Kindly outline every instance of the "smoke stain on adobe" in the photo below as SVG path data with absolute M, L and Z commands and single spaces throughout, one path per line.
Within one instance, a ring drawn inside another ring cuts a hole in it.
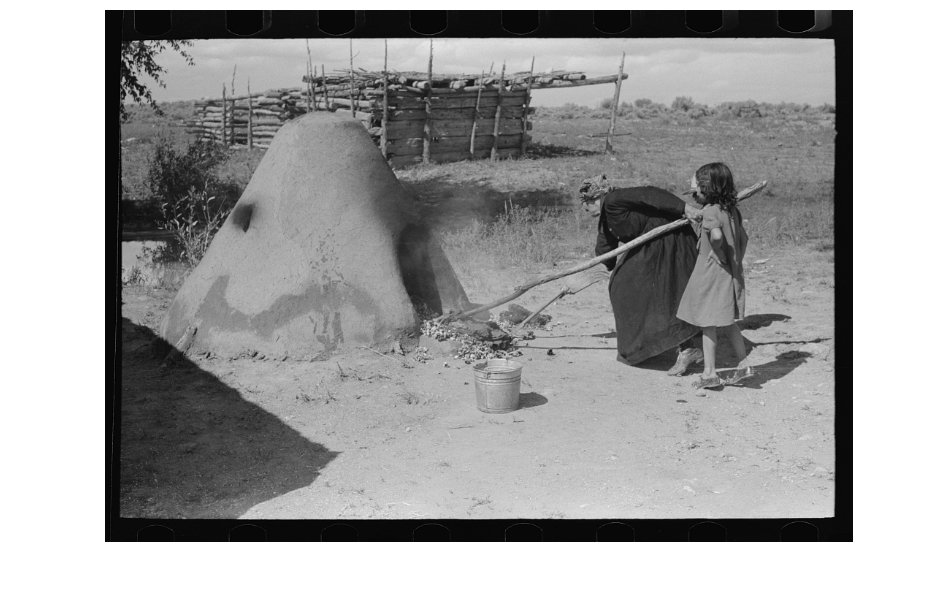
M 384 331 L 378 319 L 382 312 L 374 298 L 358 289 L 342 283 L 326 283 L 311 286 L 298 295 L 285 295 L 278 298 L 264 311 L 251 315 L 245 313 L 230 306 L 226 297 L 229 277 L 225 275 L 215 280 L 208 292 L 197 314 L 206 332 L 217 329 L 227 332 L 245 332 L 255 334 L 269 343 L 275 330 L 306 314 L 313 314 L 312 321 L 316 326 L 315 339 L 329 351 L 336 349 L 344 340 L 341 309 L 352 306 L 362 316 L 371 318 L 374 324 L 374 334 L 378 337 Z

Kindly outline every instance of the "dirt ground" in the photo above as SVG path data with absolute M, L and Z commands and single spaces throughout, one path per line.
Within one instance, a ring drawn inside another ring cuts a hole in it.
M 158 518 L 352 519 L 459 518 L 645 518 L 824 517 L 834 515 L 834 285 L 832 252 L 794 248 L 747 257 L 747 318 L 741 323 L 758 376 L 743 385 L 699 396 L 691 386 L 694 376 L 668 377 L 666 371 L 675 359 L 672 351 L 635 368 L 617 363 L 611 310 L 604 284 L 597 284 L 550 307 L 551 329 L 536 331 L 537 339 L 523 342 L 521 408 L 509 414 L 485 414 L 476 410 L 473 367 L 436 351 L 427 363 L 355 349 L 325 362 L 279 362 L 256 359 L 193 358 L 165 367 L 153 353 L 154 333 L 170 301 L 170 294 L 134 286 L 123 288 L 120 516 Z M 560 290 L 556 281 L 531 291 L 516 302 L 533 310 Z M 487 301 L 486 293 L 469 293 L 474 301 Z

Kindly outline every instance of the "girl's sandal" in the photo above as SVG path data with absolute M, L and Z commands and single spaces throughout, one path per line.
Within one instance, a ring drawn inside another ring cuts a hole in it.
M 722 389 L 724 382 L 719 376 L 709 378 L 699 377 L 693 384 L 694 389 Z
M 755 376 L 755 370 L 750 366 L 735 369 L 730 377 L 723 379 L 724 385 L 734 385 L 747 378 Z

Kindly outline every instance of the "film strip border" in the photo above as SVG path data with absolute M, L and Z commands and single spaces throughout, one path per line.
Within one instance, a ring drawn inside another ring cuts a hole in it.
M 511 11 L 253 11 L 123 11 L 122 33 L 125 40 L 144 39 L 226 38 L 335 37 L 371 38 L 380 37 L 618 37 L 726 37 L 832 37 L 837 30 L 848 25 L 851 11 L 811 10 L 749 11 L 725 10 L 660 11 L 553 11 L 533 10 Z
M 813 519 L 801 520 L 772 519 L 756 520 L 728 520 L 680 519 L 659 521 L 535 520 L 350 521 L 161 521 L 123 520 L 117 525 L 111 540 L 152 542 L 165 541 L 254 542 L 271 541 L 369 542 L 382 541 L 436 542 L 482 541 L 487 542 L 559 542 L 568 541 L 591 542 L 645 542 L 802 541 L 826 541 L 836 537 L 830 527 Z
M 837 93 L 842 113 L 850 113 L 839 134 L 844 139 L 837 147 L 837 183 L 842 171 L 851 170 L 851 59 L 852 12 L 807 10 L 770 11 L 107 11 L 107 32 L 125 40 L 146 39 L 260 38 L 505 37 L 636 37 L 722 38 L 727 37 L 823 38 L 836 39 L 837 61 Z M 127 519 L 118 516 L 118 502 L 113 502 L 111 482 L 107 482 L 107 541 L 626 541 L 848 541 L 852 539 L 852 486 L 836 485 L 835 518 L 626 520 L 492 520 L 377 521 L 337 520 L 321 521 L 163 520 Z M 837 471 L 842 482 L 851 482 L 851 438 L 849 433 L 837 441 Z M 837 423 L 851 424 L 851 402 L 837 409 Z M 851 186 L 845 185 L 846 196 L 851 199 Z

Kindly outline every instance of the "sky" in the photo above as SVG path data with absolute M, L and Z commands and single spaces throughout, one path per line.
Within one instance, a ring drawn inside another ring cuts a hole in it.
M 626 53 L 625 71 L 628 75 L 621 88 L 621 102 L 645 98 L 670 105 L 676 96 L 687 96 L 703 104 L 752 99 L 761 102 L 831 103 L 835 104 L 834 46 L 832 40 L 808 39 L 434 39 L 434 72 L 477 74 L 493 65 L 498 73 L 504 60 L 507 72 L 529 70 L 533 56 L 536 70 L 575 70 L 594 76 L 618 73 L 622 51 Z M 167 88 L 152 87 L 155 100 L 168 101 L 220 96 L 223 81 L 230 87 L 236 65 L 235 91 L 242 94 L 249 78 L 252 91 L 299 86 L 306 69 L 306 43 L 304 39 L 243 39 L 239 40 L 197 40 L 188 50 L 196 64 L 188 67 L 179 54 L 167 49 L 157 61 L 168 70 L 163 79 Z M 544 90 L 532 93 L 533 106 L 558 106 L 569 102 L 594 107 L 613 95 L 613 84 Z M 427 71 L 429 39 L 389 39 L 388 44 L 389 70 Z M 349 39 L 311 39 L 312 63 L 319 71 L 323 63 L 327 72 L 348 68 Z M 382 70 L 384 39 L 359 39 L 353 41 L 354 68 Z

